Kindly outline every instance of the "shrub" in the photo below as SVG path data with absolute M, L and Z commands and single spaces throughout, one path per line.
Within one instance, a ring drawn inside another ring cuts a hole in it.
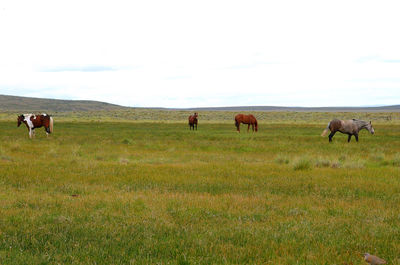
M 307 170 L 311 169 L 311 163 L 310 161 L 306 159 L 304 159 L 297 161 L 294 165 L 294 170 Z

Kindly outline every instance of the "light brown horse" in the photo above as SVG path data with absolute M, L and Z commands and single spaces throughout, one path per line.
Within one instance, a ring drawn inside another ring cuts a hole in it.
M 40 115 L 28 114 L 23 114 L 19 116 L 18 115 L 17 124 L 18 128 L 23 122 L 25 124 L 29 131 L 29 137 L 31 138 L 35 136 L 35 132 L 34 129 L 37 128 L 44 126 L 45 127 L 46 135 L 47 135 L 53 132 L 53 119 L 50 115 L 44 113 L 44 114 Z
M 248 126 L 248 132 L 251 124 L 252 127 L 252 130 L 256 132 L 258 131 L 258 124 L 256 118 L 251 114 L 247 115 L 243 114 L 237 114 L 235 117 L 235 125 L 237 128 L 237 130 L 240 134 L 240 123 L 247 124 Z
M 199 113 L 195 112 L 194 115 L 190 115 L 188 120 L 189 120 L 190 131 L 193 127 L 193 131 L 196 125 L 196 129 L 197 131 L 198 118 L 197 120 L 198 114 Z
M 350 142 L 352 134 L 353 135 L 354 135 L 356 139 L 357 143 L 358 141 L 358 136 L 360 129 L 364 129 L 368 130 L 371 134 L 374 134 L 374 130 L 372 126 L 371 121 L 369 123 L 365 121 L 355 119 L 349 120 L 343 120 L 333 119 L 328 125 L 321 135 L 321 136 L 325 136 L 328 132 L 330 129 L 331 133 L 329 135 L 329 142 L 332 142 L 332 138 L 337 131 L 338 131 L 344 134 L 348 134 L 348 142 Z

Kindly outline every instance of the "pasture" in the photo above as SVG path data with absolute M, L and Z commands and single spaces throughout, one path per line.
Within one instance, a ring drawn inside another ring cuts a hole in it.
M 16 121 L 4 120 L 0 121 L 0 264 L 365 264 L 361 254 L 365 252 L 378 255 L 392 264 L 400 264 L 400 124 L 385 119 L 374 126 L 376 134 L 371 136 L 365 129 L 360 134 L 360 142 L 347 142 L 347 136 L 338 133 L 331 144 L 320 135 L 330 118 L 323 122 L 292 122 L 285 120 L 272 123 L 261 119 L 258 133 L 247 133 L 243 125 L 241 134 L 236 133 L 233 120 L 205 123 L 200 112 L 198 131 L 190 131 L 186 121 L 165 123 L 122 120 L 115 122 L 100 122 L 95 121 L 79 122 L 55 117 L 54 132 L 47 140 L 43 128 L 37 129 L 36 139 L 30 140 L 26 128 L 16 128 Z

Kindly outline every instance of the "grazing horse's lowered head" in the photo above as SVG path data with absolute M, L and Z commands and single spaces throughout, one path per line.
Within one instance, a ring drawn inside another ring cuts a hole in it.
M 365 128 L 372 134 L 376 133 L 375 132 L 373 127 L 372 126 L 372 122 L 370 121 L 366 126 Z
M 332 132 L 329 135 L 329 142 L 331 142 L 334 135 L 337 131 L 338 131 L 344 134 L 348 134 L 348 142 L 350 142 L 352 134 L 353 135 L 354 135 L 356 139 L 357 143 L 358 141 L 358 135 L 360 130 L 364 129 L 368 130 L 371 134 L 374 134 L 374 129 L 371 122 L 372 121 L 368 122 L 361 120 L 356 119 L 348 120 L 343 120 L 333 119 L 328 125 L 321 135 L 321 136 L 325 136 L 328 132 L 328 131 Z
M 44 114 L 39 115 L 29 114 L 22 114 L 18 116 L 17 121 L 17 127 L 18 127 L 23 123 L 25 124 L 28 129 L 29 133 L 29 137 L 32 138 L 35 134 L 34 128 L 38 128 L 44 126 L 47 135 L 53 132 L 53 118 L 49 115 L 44 113 Z
M 24 120 L 25 118 L 23 114 L 19 115 L 17 119 L 18 123 L 17 122 L 17 127 L 19 127 Z

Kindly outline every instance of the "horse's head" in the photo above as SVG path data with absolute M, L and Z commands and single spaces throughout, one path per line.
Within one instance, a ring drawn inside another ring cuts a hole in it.
M 374 128 L 372 126 L 371 120 L 367 125 L 366 128 L 371 134 L 374 134 Z
M 17 127 L 19 127 L 24 120 L 24 118 L 25 118 L 23 114 L 19 115 L 21 116 L 18 116 L 17 120 L 18 122 Z
M 195 111 L 194 115 L 197 119 L 198 116 L 198 113 L 196 112 Z
M 256 120 L 255 125 L 255 130 L 257 133 L 258 129 L 258 124 Z

